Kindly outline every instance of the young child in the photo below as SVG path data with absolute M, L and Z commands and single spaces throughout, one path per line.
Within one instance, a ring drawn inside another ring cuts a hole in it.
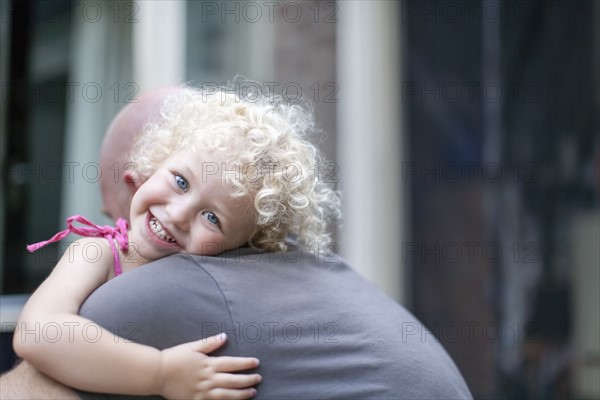
M 327 243 L 326 225 L 330 217 L 338 214 L 340 200 L 332 188 L 317 175 L 322 164 L 317 148 L 307 140 L 313 129 L 312 117 L 303 107 L 286 104 L 266 95 L 246 98 L 224 91 L 215 93 L 183 87 L 163 107 L 164 123 L 149 125 L 134 146 L 131 159 L 138 168 L 137 177 L 142 183 L 132 199 L 130 217 L 131 229 L 127 232 L 125 221 L 119 221 L 117 228 L 92 226 L 73 229 L 72 222 L 90 223 L 80 217 L 69 219 L 70 230 L 89 235 L 71 244 L 53 271 L 30 298 L 21 315 L 14 341 L 15 351 L 36 368 L 67 385 L 84 390 L 120 394 L 158 394 L 170 398 L 249 398 L 257 392 L 250 388 L 261 380 L 258 374 L 232 374 L 228 373 L 258 366 L 257 360 L 243 357 L 208 357 L 204 355 L 218 347 L 220 338 L 215 337 L 174 347 L 163 351 L 123 340 L 78 315 L 79 307 L 92 291 L 121 272 L 174 253 L 213 255 L 242 246 L 250 246 L 268 251 L 286 249 L 286 238 L 291 237 L 307 247 Z M 99 249 L 91 263 L 88 249 Z M 58 240 L 68 233 L 63 231 L 50 240 Z

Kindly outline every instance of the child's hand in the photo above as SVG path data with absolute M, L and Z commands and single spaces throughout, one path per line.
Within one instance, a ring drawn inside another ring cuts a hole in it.
M 256 396 L 256 390 L 250 387 L 258 384 L 261 380 L 261 376 L 257 374 L 231 374 L 230 372 L 239 371 L 257 367 L 259 363 L 258 359 L 249 357 L 213 357 L 205 355 L 224 345 L 226 338 L 225 333 L 200 340 L 187 343 L 161 351 L 160 382 L 160 395 L 170 399 L 247 399 Z

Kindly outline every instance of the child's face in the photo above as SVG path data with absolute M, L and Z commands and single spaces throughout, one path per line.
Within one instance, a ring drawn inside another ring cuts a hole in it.
M 145 260 L 153 260 L 175 253 L 186 253 L 202 255 L 215 255 L 227 250 L 241 246 L 247 242 L 254 229 L 254 209 L 251 199 L 247 197 L 233 198 L 220 170 L 222 163 L 222 158 L 199 145 L 177 152 L 170 156 L 156 172 L 138 189 L 133 198 L 131 206 L 131 219 L 130 244 Z M 216 165 L 220 169 L 214 174 Z

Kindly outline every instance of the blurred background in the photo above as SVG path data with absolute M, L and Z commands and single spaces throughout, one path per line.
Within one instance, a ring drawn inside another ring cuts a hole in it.
M 103 134 L 116 113 L 143 92 L 166 84 L 222 85 L 239 74 L 257 81 L 288 100 L 307 99 L 314 105 L 317 121 L 328 137 L 319 145 L 331 162 L 323 178 L 335 182 L 344 195 L 344 214 L 333 246 L 351 265 L 418 316 L 453 357 L 476 398 L 555 398 L 600 399 L 600 1 L 310 1 L 120 1 L 0 0 L 0 71 L 1 83 L 0 126 L 1 187 L 0 206 L 0 311 L 2 334 L 0 367 L 5 370 L 14 363 L 9 339 L 22 302 L 50 271 L 65 247 L 58 244 L 28 255 L 24 245 L 44 239 L 62 229 L 67 215 L 82 214 L 97 222 L 109 223 L 100 211 L 99 173 L 98 154 Z

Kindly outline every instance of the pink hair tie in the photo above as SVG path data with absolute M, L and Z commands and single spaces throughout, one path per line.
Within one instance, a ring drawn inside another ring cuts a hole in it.
M 48 240 L 26 246 L 28 251 L 33 252 L 46 245 L 64 239 L 68 234 L 73 233 L 87 237 L 103 237 L 107 239 L 114 257 L 114 265 L 115 275 L 119 276 L 122 272 L 121 265 L 119 259 L 118 250 L 114 244 L 115 239 L 123 252 L 128 249 L 128 241 L 127 230 L 128 226 L 127 221 L 121 218 L 117 220 L 117 227 L 105 226 L 101 226 L 94 224 L 85 218 L 79 215 L 75 215 L 67 218 L 67 229 L 57 233 L 53 237 Z M 76 227 L 72 224 L 75 221 L 89 226 Z

